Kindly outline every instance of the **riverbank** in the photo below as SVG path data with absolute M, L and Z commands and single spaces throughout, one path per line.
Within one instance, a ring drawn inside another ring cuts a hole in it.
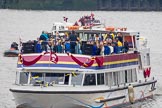
M 35 10 L 66 10 L 83 11 L 93 11 L 97 10 L 112 11 L 162 11 L 162 1 L 160 0 L 0 0 L 0 8 L 3 9 L 18 9 Z

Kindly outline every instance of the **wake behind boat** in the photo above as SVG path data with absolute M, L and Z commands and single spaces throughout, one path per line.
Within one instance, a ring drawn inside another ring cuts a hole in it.
M 30 43 L 33 50 L 29 52 L 22 48 L 23 54 L 20 54 L 17 64 L 16 77 L 16 81 L 15 86 L 9 90 L 13 93 L 17 106 L 25 106 L 37 108 L 75 108 L 79 107 L 92 108 L 104 108 L 123 107 L 128 105 L 133 104 L 141 100 L 152 97 L 155 89 L 155 85 L 157 81 L 152 74 L 150 63 L 150 50 L 147 46 L 146 39 L 140 36 L 139 32 L 133 32 L 123 28 L 103 27 L 99 28 L 93 27 L 88 28 L 72 26 L 67 27 L 63 24 L 59 23 L 54 24 L 52 33 L 47 33 L 43 32 L 38 41 L 34 44 L 36 42 L 29 42 L 24 44 L 23 47 Z

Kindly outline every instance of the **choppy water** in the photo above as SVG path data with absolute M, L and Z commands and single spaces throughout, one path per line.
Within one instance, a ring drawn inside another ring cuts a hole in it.
M 50 31 L 52 26 L 53 21 L 54 22 L 59 22 L 63 21 L 63 16 L 69 17 L 68 18 L 69 22 L 74 22 L 83 15 L 87 15 L 91 13 L 92 12 L 86 11 L 41 11 L 9 10 L 0 10 L 0 108 L 16 108 L 12 94 L 9 90 L 9 89 L 13 84 L 15 80 L 15 74 L 16 64 L 17 58 L 11 58 L 3 57 L 3 54 L 4 50 L 9 48 L 11 43 L 14 41 L 19 42 L 19 37 L 21 36 L 23 40 L 35 39 L 40 35 L 42 30 Z M 95 11 L 94 13 L 96 17 L 100 18 L 105 21 L 106 25 L 120 27 L 128 27 L 129 30 L 133 30 L 140 31 L 142 36 L 144 36 L 148 38 L 148 45 L 150 46 L 151 50 L 151 55 L 152 73 L 158 81 L 156 94 L 153 100 L 151 99 L 145 101 L 133 106 L 133 108 L 139 108 L 140 105 L 143 108 L 162 108 L 162 12 L 113 12 L 99 11 Z

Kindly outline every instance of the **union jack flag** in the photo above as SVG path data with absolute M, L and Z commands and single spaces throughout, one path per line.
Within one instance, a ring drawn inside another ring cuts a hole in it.
M 67 22 L 68 18 L 67 17 L 63 17 L 64 21 Z

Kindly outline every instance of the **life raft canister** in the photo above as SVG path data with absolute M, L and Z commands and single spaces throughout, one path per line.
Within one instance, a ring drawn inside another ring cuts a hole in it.
M 129 85 L 128 87 L 128 91 L 129 101 L 132 105 L 135 101 L 134 94 L 134 89 L 132 85 Z
M 68 30 L 78 30 L 79 28 L 79 26 L 68 26 Z
M 127 31 L 127 28 L 125 27 L 121 28 L 116 28 L 116 31 Z
M 90 29 L 90 26 L 83 26 L 83 29 Z
M 111 27 L 106 27 L 105 30 L 110 31 L 114 31 L 115 29 L 116 28 L 109 26 Z

